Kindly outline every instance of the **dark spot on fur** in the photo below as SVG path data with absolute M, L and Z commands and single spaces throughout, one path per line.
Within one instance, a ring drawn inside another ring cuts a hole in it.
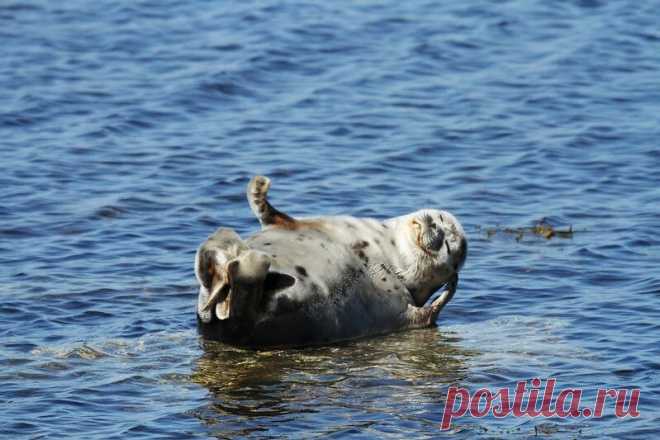
M 395 242 L 392 238 L 390 241 L 390 243 L 394 246 L 395 246 Z
M 441 215 L 439 215 L 441 222 L 444 222 L 443 216 Z
M 203 285 L 208 289 L 212 289 L 213 280 L 215 276 L 215 268 L 213 264 L 209 261 L 208 266 L 206 271 L 202 271 L 201 273 L 202 281 Z
M 351 224 L 352 223 L 347 223 L 347 227 L 351 229 L 356 229 L 355 225 Z
M 292 313 L 301 308 L 302 304 L 301 302 L 293 300 L 291 298 L 284 296 L 278 296 L 277 301 L 276 310 L 278 314 Z
M 302 276 L 306 276 L 308 275 L 306 270 L 304 267 L 300 266 L 295 266 L 295 268 L 298 274 Z
M 383 277 L 381 280 L 384 282 L 387 280 L 386 277 Z
M 272 254 L 273 259 L 274 258 L 277 258 L 277 255 L 276 254 Z
M 369 244 L 368 242 L 364 240 L 359 240 L 361 241 L 357 241 L 352 244 L 352 249 L 355 250 L 360 250 L 365 248 L 369 246 Z
M 262 244 L 265 246 L 269 246 L 273 243 L 269 242 L 266 242 Z
M 376 244 L 380 245 L 380 241 L 376 238 L 374 240 Z
M 266 304 L 276 293 L 289 287 L 295 284 L 296 280 L 295 278 L 289 275 L 276 272 L 268 272 L 263 282 L 263 293 L 262 304 Z
M 320 243 L 320 246 L 324 249 L 326 249 L 326 247 L 324 243 L 322 243 L 324 242 Z
M 390 293 L 391 293 L 391 289 L 387 289 L 387 292 Z
M 384 264 L 381 264 L 380 266 L 386 273 L 391 274 L 391 272 L 389 268 Z
M 359 258 L 365 261 L 366 264 L 369 260 L 365 253 L 364 253 L 361 249 L 357 251 L 357 254 Z
M 388 229 L 388 226 L 387 225 L 383 223 L 382 225 L 384 229 Z
M 448 255 L 451 255 L 451 250 L 449 245 L 448 240 L 445 240 L 445 243 L 447 250 Z

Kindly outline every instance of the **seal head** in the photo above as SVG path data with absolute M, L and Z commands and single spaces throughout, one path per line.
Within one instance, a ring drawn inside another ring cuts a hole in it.
M 468 247 L 466 237 L 461 225 L 455 217 L 447 211 L 432 209 L 423 209 L 402 217 L 392 219 L 393 226 L 396 234 L 397 247 L 400 253 L 397 263 L 399 273 L 418 306 L 422 306 L 436 290 L 449 279 L 461 270 L 466 259 Z

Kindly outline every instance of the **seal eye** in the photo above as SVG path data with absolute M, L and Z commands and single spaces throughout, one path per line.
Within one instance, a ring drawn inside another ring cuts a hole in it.
M 430 227 L 435 230 L 437 227 L 436 223 L 435 222 L 431 222 Z

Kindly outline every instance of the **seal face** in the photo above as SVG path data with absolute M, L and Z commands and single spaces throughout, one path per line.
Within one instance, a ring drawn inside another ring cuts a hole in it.
M 383 221 L 343 216 L 296 219 L 274 208 L 266 199 L 271 180 L 257 175 L 246 189 L 249 203 L 263 229 L 243 241 L 234 231 L 221 228 L 201 245 L 195 258 L 195 272 L 200 285 L 197 311 L 200 332 L 206 337 L 240 345 L 258 347 L 314 345 L 433 325 L 440 311 L 452 298 L 457 286 L 458 274 L 464 263 L 467 252 L 467 242 L 462 228 L 454 216 L 445 211 L 427 209 Z M 424 306 L 431 295 L 444 284 L 447 289 L 431 304 Z
M 462 227 L 456 218 L 450 213 L 446 211 L 431 209 L 423 209 L 408 215 L 389 220 L 396 233 L 398 254 L 393 254 L 395 264 L 398 268 L 418 306 L 424 304 L 429 297 L 446 281 L 447 277 L 454 273 L 458 273 L 463 267 L 467 254 L 467 240 Z

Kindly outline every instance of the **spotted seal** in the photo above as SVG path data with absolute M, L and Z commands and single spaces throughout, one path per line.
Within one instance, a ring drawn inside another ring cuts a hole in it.
M 447 211 L 427 209 L 384 221 L 346 216 L 295 218 L 273 207 L 268 200 L 269 178 L 257 175 L 248 183 L 247 196 L 250 207 L 262 226 L 261 230 L 244 240 L 234 231 L 221 227 L 200 246 L 195 257 L 195 272 L 200 285 L 197 310 L 200 333 L 205 337 L 249 347 L 296 346 L 315 345 L 434 325 L 440 311 L 453 297 L 467 252 L 467 241 L 460 223 Z M 430 296 L 443 285 L 447 287 L 431 304 L 425 305 Z

